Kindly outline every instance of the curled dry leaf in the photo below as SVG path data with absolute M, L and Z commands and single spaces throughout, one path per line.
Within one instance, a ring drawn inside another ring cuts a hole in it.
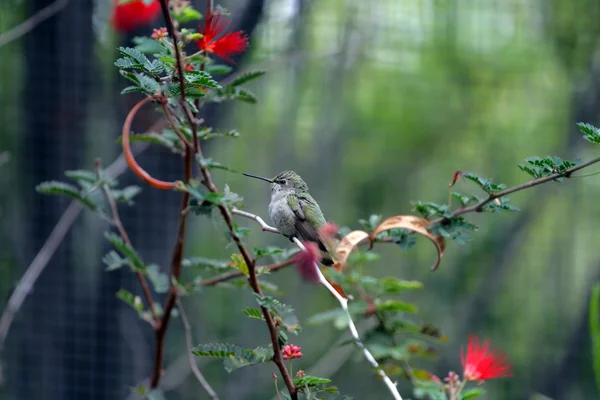
M 436 261 L 432 267 L 432 271 L 438 268 L 445 249 L 445 241 L 443 237 L 439 235 L 433 234 L 426 229 L 431 222 L 422 218 L 410 215 L 400 215 L 388 218 L 380 223 L 374 230 L 371 236 L 371 242 L 380 233 L 392 229 L 407 229 L 418 233 L 428 238 L 436 246 L 437 252 L 437 257 Z
M 347 234 L 338 244 L 336 248 L 335 254 L 335 261 L 334 268 L 339 271 L 343 270 L 349 256 L 356 246 L 362 243 L 370 237 L 368 233 L 364 231 L 360 230 L 356 230 Z

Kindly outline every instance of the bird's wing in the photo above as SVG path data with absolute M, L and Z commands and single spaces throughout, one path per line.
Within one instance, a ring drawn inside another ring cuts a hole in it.
M 323 251 L 327 252 L 328 250 L 320 239 L 317 229 L 326 224 L 326 221 L 318 205 L 309 194 L 292 194 L 288 196 L 288 204 L 294 213 L 296 218 L 295 221 L 295 227 L 298 233 L 299 238 L 308 241 L 312 241 L 318 244 L 319 248 Z M 323 263 L 328 266 L 331 262 L 331 260 L 324 258 Z

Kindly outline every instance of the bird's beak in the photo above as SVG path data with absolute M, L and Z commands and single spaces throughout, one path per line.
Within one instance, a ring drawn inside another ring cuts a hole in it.
M 243 173 L 243 175 L 254 178 L 258 179 L 271 183 L 273 183 L 273 180 L 268 178 L 263 177 L 251 174 L 245 173 Z

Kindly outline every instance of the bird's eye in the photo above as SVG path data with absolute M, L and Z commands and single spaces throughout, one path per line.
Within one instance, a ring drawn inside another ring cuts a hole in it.
M 286 185 L 287 183 L 288 182 L 284 179 L 280 181 L 282 185 Z

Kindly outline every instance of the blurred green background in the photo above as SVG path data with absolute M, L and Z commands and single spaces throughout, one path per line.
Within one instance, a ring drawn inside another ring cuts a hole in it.
M 250 86 L 260 98 L 258 105 L 226 104 L 206 109 L 205 120 L 223 129 L 237 128 L 242 134 L 238 140 L 214 139 L 205 150 L 212 158 L 241 171 L 271 176 L 286 168 L 300 172 L 328 220 L 357 229 L 359 218 L 411 213 L 411 200 L 447 202 L 447 186 L 456 170 L 472 171 L 513 187 L 529 178 L 516 167 L 525 157 L 555 155 L 567 159 L 595 157 L 597 149 L 581 139 L 574 122 L 600 123 L 600 3 L 592 0 L 246 0 L 220 3 L 231 10 L 237 27 L 251 33 L 251 50 L 236 64 L 237 70 L 266 69 L 267 75 Z M 392 275 L 423 281 L 425 288 L 406 297 L 420 308 L 416 321 L 435 323 L 451 340 L 439 348 L 440 359 L 415 364 L 441 375 L 461 369 L 459 351 L 470 331 L 488 338 L 512 360 L 515 377 L 486 383 L 490 399 L 596 399 L 588 327 L 588 303 L 592 284 L 600 279 L 600 258 L 596 246 L 600 180 L 593 176 L 540 186 L 511 196 L 521 213 L 469 215 L 480 228 L 468 245 L 450 244 L 439 271 L 429 272 L 434 249 L 422 239 L 411 252 L 386 246 L 372 273 L 376 276 Z M 115 35 L 106 24 L 111 1 L 69 1 L 59 12 L 26 35 L 0 47 L 0 200 L 0 308 L 68 205 L 65 200 L 38 195 L 33 187 L 42 180 L 61 179 L 64 169 L 92 168 L 97 156 L 107 165 L 119 155 L 118 134 L 125 115 L 137 97 L 117 95 L 125 84 L 113 66 L 117 46 L 130 44 L 133 36 L 150 34 L 148 25 L 128 35 Z M 15 321 L 0 359 L 4 367 L 0 399 L 125 399 L 129 388 L 149 376 L 154 341 L 151 329 L 113 295 L 121 286 L 139 292 L 136 282 L 126 271 L 106 273 L 100 257 L 109 249 L 103 237 L 106 223 L 83 212 L 47 267 Z M 358 399 L 388 398 L 386 390 L 352 346 L 336 347 L 342 333 L 327 325 L 304 325 L 304 331 L 294 341 L 305 355 L 293 368 L 330 377 L 343 393 Z M 230 342 L 251 347 L 268 344 L 266 326 L 241 314 L 241 308 L 254 306 L 251 294 L 225 288 L 208 288 L 184 301 L 192 320 L 195 343 Z M 125 225 L 144 260 L 168 266 L 178 210 L 178 195 L 144 188 L 133 209 L 122 208 Z M 219 360 L 200 360 L 200 367 L 223 399 L 270 399 L 274 394 L 271 363 L 226 374 Z M 167 338 L 165 387 L 168 399 L 207 399 L 187 366 L 181 323 L 174 319 Z M 301 321 L 337 305 L 323 289 L 302 282 L 291 267 L 271 278 L 285 293 L 281 298 L 295 307 Z M 193 217 L 186 254 L 227 259 L 230 252 L 220 219 Z M 268 186 L 227 172 L 215 172 L 215 181 L 221 188 L 226 184 L 245 198 L 247 210 L 267 217 Z M 5 32 L 53 0 L 5 0 L 0 3 L 0 32 Z M 138 159 L 153 174 L 164 179 L 180 177 L 178 160 L 166 151 L 151 148 Z M 250 221 L 238 221 L 255 229 L 249 244 L 291 246 L 285 239 L 261 232 Z M 139 133 L 154 125 L 159 117 L 150 108 L 139 115 L 134 128 Z M 475 187 L 461 179 L 455 190 L 477 194 Z M 123 183 L 144 185 L 128 172 L 118 179 Z M 410 385 L 400 381 L 401 394 L 411 397 Z

